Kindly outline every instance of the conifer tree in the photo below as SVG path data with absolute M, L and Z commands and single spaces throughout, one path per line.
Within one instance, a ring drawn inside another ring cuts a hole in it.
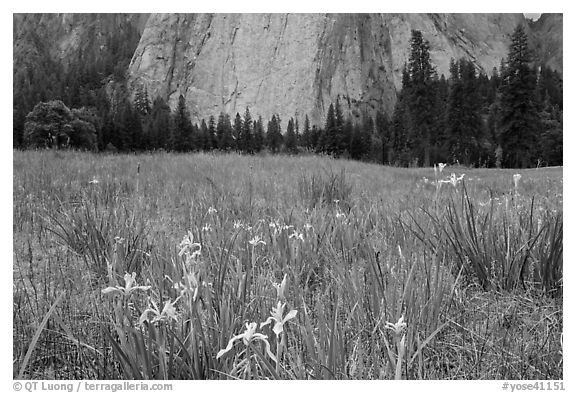
M 253 137 L 253 124 L 250 112 L 248 107 L 247 107 L 244 115 L 242 131 L 241 138 L 242 151 L 250 154 L 254 154 Z
M 282 136 L 281 131 L 280 120 L 277 115 L 273 115 L 267 126 L 266 142 L 273 154 L 279 151 L 282 144 Z
M 202 143 L 202 148 L 204 151 L 208 151 L 212 149 L 212 143 L 211 136 L 209 133 L 208 127 L 205 120 L 203 118 L 199 127 L 199 131 L 200 139 Z M 213 115 L 212 118 L 213 120 Z
M 208 123 L 207 138 L 206 142 L 207 146 L 207 149 L 211 150 L 219 147 L 219 142 L 217 134 L 217 127 L 215 117 L 212 115 L 210 115 Z
M 263 149 L 264 145 L 264 132 L 263 121 L 261 116 L 259 116 L 257 121 L 254 124 L 254 150 L 255 152 L 259 152 Z
M 394 150 L 394 140 L 393 136 L 392 127 L 390 126 L 388 118 L 386 114 L 380 111 L 378 111 L 376 115 L 375 127 L 380 137 L 382 144 L 382 165 L 391 164 Z
M 184 96 L 180 94 L 177 107 L 174 116 L 174 134 L 172 143 L 172 147 L 174 151 L 184 152 L 192 150 L 192 144 L 194 136 L 192 134 L 192 126 L 189 115 L 187 110 Z
M 502 76 L 499 127 L 498 132 L 499 140 L 503 153 L 503 165 L 509 167 L 526 167 L 531 164 L 533 152 L 537 139 L 537 132 L 539 128 L 539 120 L 536 109 L 535 95 L 536 85 L 536 76 L 530 65 L 532 58 L 531 52 L 528 46 L 528 38 L 522 25 L 519 24 L 512 35 L 512 40 Z
M 335 123 L 334 136 L 332 140 L 331 150 L 337 157 L 341 155 L 346 151 L 349 146 L 350 141 L 348 136 L 344 134 L 344 121 L 345 123 L 342 108 L 338 97 L 334 109 L 334 113 Z
M 243 126 L 243 122 L 241 117 L 239 113 L 237 113 L 234 122 L 232 134 L 235 145 L 236 150 L 238 151 L 242 151 L 244 150 L 242 134 Z
M 218 143 L 218 149 L 224 151 L 230 150 L 233 146 L 232 129 L 229 115 L 222 112 L 219 116 L 218 121 L 216 128 L 216 132 Z M 209 129 L 210 131 L 210 126 L 213 121 L 209 123 Z
M 323 132 L 321 129 L 320 129 L 315 125 L 313 125 L 311 130 L 310 137 L 311 141 L 310 142 L 311 148 L 316 152 L 320 152 L 320 139 Z
M 403 89 L 399 95 L 394 110 L 392 120 L 392 132 L 394 136 L 393 140 L 392 149 L 394 153 L 393 163 L 404 165 L 408 165 L 410 160 L 409 155 L 409 147 L 408 134 L 409 120 L 407 111 L 406 96 L 406 90 Z
M 297 147 L 297 137 L 295 131 L 294 119 L 290 118 L 288 122 L 287 129 L 285 137 L 285 145 L 286 151 L 292 154 L 296 154 L 298 152 Z
M 171 113 L 170 108 L 161 97 L 157 97 L 153 102 L 150 117 L 148 129 L 150 144 L 151 149 L 168 149 L 168 140 L 170 136 L 171 124 Z
M 302 134 L 301 142 L 301 146 L 307 149 L 311 149 L 312 147 L 312 142 L 310 124 L 309 118 L 307 114 L 305 115 L 304 128 Z
M 334 105 L 331 103 L 327 112 L 325 126 L 321 134 L 319 143 L 321 151 L 330 154 L 336 154 L 337 136 L 338 138 L 337 131 L 336 115 L 335 112 Z
M 433 112 L 434 100 L 433 77 L 435 72 L 430 60 L 429 45 L 428 41 L 424 40 L 422 32 L 417 30 L 412 30 L 411 45 L 411 51 L 408 66 L 409 80 L 408 87 L 406 92 L 408 97 L 407 106 L 409 110 L 411 138 L 414 145 L 416 155 L 425 167 L 430 165 L 432 147 L 434 140 L 432 133 L 433 127 Z

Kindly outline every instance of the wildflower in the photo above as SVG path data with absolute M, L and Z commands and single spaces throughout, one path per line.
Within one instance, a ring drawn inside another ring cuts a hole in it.
M 295 231 L 288 237 L 291 239 L 295 238 L 296 239 L 300 239 L 298 240 L 304 241 L 304 238 L 302 233 L 299 233 Z
M 273 282 L 273 286 L 276 288 L 277 294 L 277 298 L 280 299 L 285 299 L 285 297 L 284 293 L 286 288 L 287 282 L 287 274 L 285 274 L 281 283 L 280 284 L 274 283 Z
M 100 182 L 95 178 L 94 178 L 87 183 L 91 184 L 97 184 Z
M 304 225 L 304 229 L 307 231 L 313 228 L 313 226 L 311 224 L 307 223 L 305 224 Z
M 341 219 L 343 219 L 345 216 L 345 214 L 339 211 L 336 214 L 336 218 Z
M 243 226 L 243 225 L 239 220 L 235 220 L 233 224 L 233 228 L 236 229 L 242 228 Z
M 518 187 L 519 182 L 521 178 L 521 174 L 514 174 L 513 176 L 514 186 L 516 190 Z
M 283 327 L 285 323 L 297 316 L 297 310 L 291 310 L 284 318 L 283 316 L 286 303 L 281 303 L 279 300 L 277 306 L 272 308 L 271 315 L 266 321 L 260 324 L 261 328 L 269 324 L 274 320 L 274 325 L 273 329 L 274 333 L 278 336 L 283 332 Z
M 428 178 L 424 177 L 423 176 L 423 180 L 425 184 L 428 184 L 429 182 Z
M 127 273 L 124 275 L 124 279 L 125 283 L 124 287 L 120 286 L 108 287 L 102 290 L 103 295 L 104 294 L 116 293 L 120 293 L 125 296 L 129 296 L 133 291 L 140 290 L 145 291 L 151 288 L 151 286 L 138 286 L 135 279 L 136 273 L 134 272 L 131 274 Z
M 179 246 L 180 247 L 179 256 L 181 256 L 185 253 L 192 251 L 192 256 L 194 257 L 200 254 L 201 249 L 201 245 L 198 243 L 194 242 L 194 238 L 192 232 L 188 231 L 187 235 L 185 235 Z
M 256 236 L 250 240 L 249 241 L 250 244 L 254 247 L 260 244 L 265 245 L 267 244 L 262 240 L 261 240 L 260 236 L 256 235 L 258 236 Z
M 211 224 L 210 223 L 206 224 L 203 228 L 202 226 L 202 231 L 205 232 L 211 232 L 212 230 Z
M 153 323 L 161 321 L 173 320 L 177 320 L 178 316 L 176 309 L 173 305 L 178 301 L 179 297 L 173 301 L 167 300 L 164 305 L 162 311 L 159 311 L 158 307 L 155 302 L 151 299 L 152 308 L 147 308 L 142 314 L 139 319 L 139 324 L 143 324 L 143 322 L 148 320 L 148 314 L 152 314 L 155 315 L 151 322 Z
M 438 166 L 440 174 L 441 174 L 443 170 L 446 166 L 448 164 L 443 163 L 439 163 Z
M 214 207 L 210 206 L 208 210 L 208 214 L 210 215 L 214 214 L 218 212 Z
M 403 333 L 407 326 L 407 325 L 404 321 L 404 316 L 401 316 L 397 323 L 393 323 L 389 322 L 386 323 L 386 328 L 387 328 L 393 331 L 395 335 L 399 336 Z
M 462 181 L 465 175 L 463 173 L 461 176 L 457 177 L 456 176 L 453 172 L 448 180 L 442 180 L 438 182 L 443 183 L 449 183 L 453 185 L 455 187 L 457 187 L 457 184 L 461 181 Z
M 256 333 L 257 325 L 256 321 L 251 323 L 245 323 L 246 330 L 242 333 L 233 337 L 234 338 L 230 339 L 225 349 L 220 350 L 215 358 L 218 359 L 225 354 L 231 350 L 235 342 L 241 339 L 247 347 L 250 343 L 254 341 L 261 341 L 265 343 L 266 351 L 268 355 L 277 363 L 277 359 L 271 351 L 267 336 L 260 333 Z

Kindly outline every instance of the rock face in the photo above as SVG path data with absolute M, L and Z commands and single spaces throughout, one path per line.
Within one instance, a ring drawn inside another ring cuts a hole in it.
M 535 22 L 531 22 L 530 25 L 536 58 L 540 63 L 544 63 L 548 67 L 561 73 L 563 72 L 563 14 L 542 14 L 540 18 Z
M 248 106 L 252 114 L 268 120 L 275 112 L 285 121 L 296 116 L 302 125 L 303 115 L 308 114 L 312 123 L 321 124 L 330 103 L 339 98 L 345 112 L 358 118 L 364 110 L 372 111 L 380 107 L 390 113 L 396 100 L 396 92 L 401 86 L 401 71 L 409 56 L 411 29 L 419 29 L 430 43 L 432 61 L 440 74 L 447 74 L 450 58 L 467 57 L 489 74 L 507 55 L 510 35 L 518 23 L 526 23 L 523 14 L 165 14 L 150 16 L 129 68 L 129 86 L 133 91 L 144 85 L 152 97 L 161 96 L 174 108 L 180 94 L 185 97 L 192 117 L 196 121 L 221 112 L 242 113 Z
M 110 49 L 106 47 L 106 40 L 108 36 L 121 34 L 121 30 L 134 29 L 138 35 L 143 31 L 149 15 L 145 14 L 13 14 L 13 33 L 14 67 L 32 63 L 31 66 L 35 66 L 34 59 L 55 61 L 65 67 L 78 59 L 80 53 L 92 52 L 96 55 Z

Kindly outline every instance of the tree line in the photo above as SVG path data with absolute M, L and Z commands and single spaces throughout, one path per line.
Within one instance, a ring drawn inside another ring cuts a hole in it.
M 419 31 L 412 31 L 410 59 L 403 69 L 402 85 L 389 127 L 383 138 L 386 147 L 388 163 L 403 165 L 429 165 L 436 162 L 458 163 L 469 166 L 495 167 L 526 167 L 540 165 L 562 165 L 562 77 L 545 66 L 534 64 L 527 35 L 520 24 L 513 32 L 507 59 L 502 61 L 499 69 L 494 68 L 490 77 L 478 69 L 472 61 L 464 59 L 450 61 L 449 78 L 439 77 L 430 60 L 429 44 Z
M 231 118 L 226 112 L 194 124 L 191 120 L 184 97 L 180 96 L 174 111 L 160 96 L 150 102 L 145 86 L 138 87 L 132 102 L 125 96 L 118 100 L 113 109 L 105 96 L 105 88 L 94 82 L 99 71 L 79 73 L 93 76 L 76 81 L 78 92 L 83 92 L 82 109 L 68 109 L 63 99 L 40 103 L 25 117 L 15 109 L 15 128 L 18 115 L 22 133 L 14 141 L 14 146 L 70 146 L 96 150 L 140 151 L 160 149 L 179 152 L 221 150 L 254 154 L 262 151 L 290 153 L 311 152 L 401 166 L 428 166 L 437 162 L 458 163 L 469 166 L 494 167 L 521 167 L 562 164 L 562 77 L 545 66 L 536 66 L 532 60 L 526 35 L 521 25 L 512 34 L 508 57 L 488 76 L 471 61 L 465 59 L 451 60 L 449 77 L 439 76 L 430 59 L 429 44 L 419 30 L 412 31 L 410 57 L 403 70 L 402 85 L 394 110 L 390 117 L 382 111 L 376 111 L 374 116 L 365 112 L 358 121 L 345 116 L 339 99 L 330 105 L 322 126 L 311 125 L 307 115 L 299 125 L 298 119 L 288 118 L 285 129 L 278 114 L 269 119 L 253 118 L 249 108 Z M 116 78 L 121 82 L 123 74 L 116 69 Z

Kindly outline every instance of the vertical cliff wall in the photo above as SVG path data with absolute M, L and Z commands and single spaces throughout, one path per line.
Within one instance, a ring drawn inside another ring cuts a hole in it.
M 509 35 L 518 23 L 526 23 L 522 14 L 168 14 L 150 15 L 129 69 L 129 86 L 133 90 L 145 85 L 152 96 L 160 95 L 174 107 L 180 94 L 184 95 L 193 119 L 198 120 L 224 111 L 233 114 L 249 107 L 252 113 L 269 119 L 274 112 L 282 118 L 310 116 L 313 123 L 321 123 L 329 104 L 339 98 L 346 112 L 359 117 L 362 111 L 380 108 L 390 112 L 396 100 L 396 92 L 401 86 L 401 69 L 409 57 L 411 29 L 420 29 L 431 45 L 431 57 L 439 73 L 447 73 L 450 58 L 468 57 L 488 73 L 506 56 Z

